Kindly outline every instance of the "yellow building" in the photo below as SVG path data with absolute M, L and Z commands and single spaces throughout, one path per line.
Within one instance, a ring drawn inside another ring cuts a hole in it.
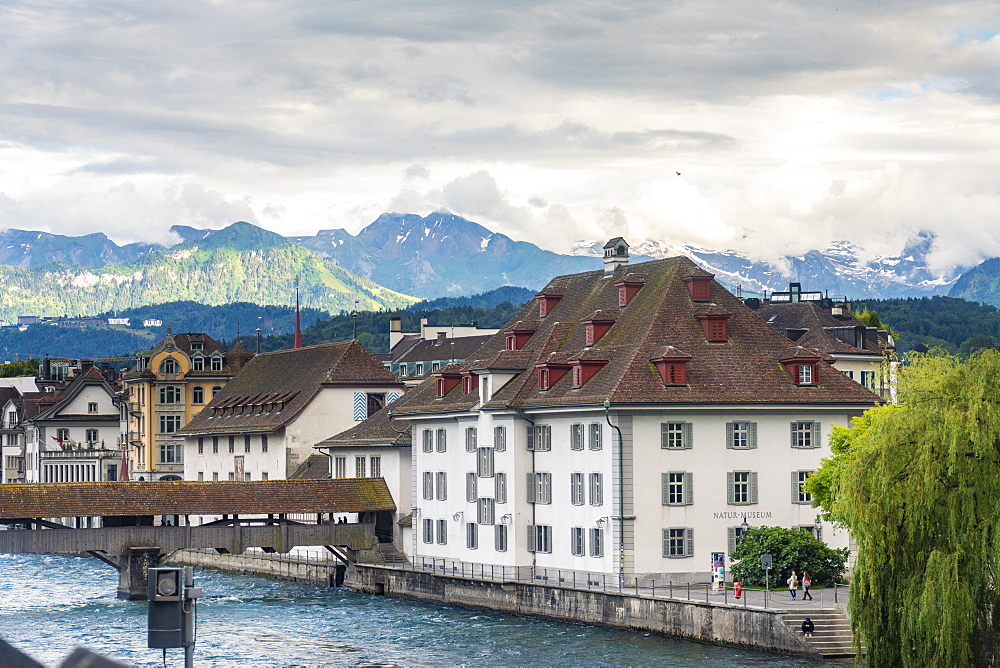
M 191 420 L 232 378 L 254 356 L 240 342 L 228 351 L 208 335 L 197 333 L 173 334 L 169 333 L 154 349 L 139 354 L 136 366 L 123 376 L 124 393 L 128 404 L 128 434 L 130 477 L 134 480 L 181 480 L 184 471 L 183 452 L 183 438 L 176 433 Z

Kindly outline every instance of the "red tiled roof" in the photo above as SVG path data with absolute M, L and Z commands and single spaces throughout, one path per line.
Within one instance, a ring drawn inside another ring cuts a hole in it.
M 710 275 L 687 258 L 677 257 L 618 267 L 613 275 L 604 279 L 602 270 L 557 277 L 539 294 L 563 294 L 563 298 L 555 304 L 520 350 L 504 352 L 506 331 L 516 328 L 516 324 L 538 316 L 538 302 L 534 300 L 456 369 L 528 370 L 538 363 L 584 359 L 608 361 L 579 389 L 572 388 L 572 374 L 565 374 L 546 391 L 540 393 L 533 373 L 521 373 L 499 391 L 482 408 L 534 407 L 601 404 L 606 398 L 617 404 L 769 404 L 774 403 L 870 406 L 878 397 L 840 373 L 827 373 L 816 386 L 796 386 L 779 360 L 794 356 L 799 345 L 771 329 L 753 312 L 715 280 L 710 280 L 710 301 L 693 302 L 684 277 Z M 478 393 L 463 394 L 459 385 L 439 400 L 432 381 L 412 389 L 392 407 L 395 414 L 469 410 L 478 404 Z M 650 360 L 663 353 L 669 345 L 689 355 L 686 386 L 665 385 Z M 616 321 L 594 346 L 586 347 L 584 321 L 595 312 L 620 311 Z M 696 316 L 701 315 L 727 315 L 727 342 L 710 344 Z M 646 282 L 626 307 L 618 308 L 617 282 L 627 274 L 641 270 Z

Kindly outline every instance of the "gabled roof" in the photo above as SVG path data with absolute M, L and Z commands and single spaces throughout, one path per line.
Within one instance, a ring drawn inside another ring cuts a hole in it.
M 614 404 L 822 404 L 870 406 L 878 397 L 838 372 L 822 373 L 816 386 L 797 386 L 780 360 L 795 356 L 798 345 L 772 329 L 718 282 L 710 279 L 710 301 L 693 301 L 685 277 L 710 275 L 687 258 L 677 257 L 617 268 L 607 279 L 601 270 L 557 277 L 540 294 L 563 294 L 520 350 L 505 352 L 505 334 L 516 322 L 537 320 L 539 306 L 535 298 L 475 354 L 447 370 L 502 369 L 518 373 L 481 408 L 496 409 L 600 404 L 607 398 Z M 463 394 L 460 384 L 438 399 L 433 381 L 418 385 L 393 405 L 393 413 L 398 415 L 474 409 L 478 403 L 478 393 Z M 540 362 L 577 360 L 606 362 L 581 388 L 572 389 L 573 374 L 565 374 L 546 391 L 539 391 L 533 367 Z M 686 386 L 665 385 L 651 360 L 661 356 L 669 345 L 691 356 L 686 368 Z M 595 312 L 621 311 L 616 321 L 596 344 L 587 348 L 584 321 Z M 629 273 L 639 271 L 647 278 L 626 307 L 619 309 L 616 282 Z M 728 341 L 710 344 L 697 316 L 727 316 Z
M 407 363 L 448 360 L 461 360 L 478 350 L 492 335 L 474 336 L 424 340 L 413 346 L 396 361 L 400 363 Z
M 204 376 L 209 377 L 230 376 L 239 372 L 254 355 L 238 341 L 228 352 L 215 340 L 206 333 L 188 333 L 168 334 L 151 350 L 140 353 L 140 357 L 148 359 L 161 352 L 175 351 L 185 354 L 188 358 L 201 354 L 208 360 L 214 355 L 223 357 L 223 369 L 212 371 L 209 364 L 202 372 L 191 369 L 184 375 L 189 378 Z M 128 371 L 122 376 L 127 379 L 142 378 L 151 378 L 155 376 L 155 370 L 148 367 L 139 372 L 137 365 Z M 200 344 L 201 348 L 195 349 L 194 344 Z
M 64 418 L 92 420 L 96 422 L 107 421 L 117 421 L 119 417 L 117 412 L 109 417 L 108 413 L 95 415 L 85 414 L 79 414 L 75 415 L 61 414 L 61 407 L 68 404 L 88 386 L 99 386 L 115 401 L 117 400 L 115 392 L 103 375 L 96 367 L 91 366 L 84 372 L 73 379 L 59 395 L 47 395 L 53 397 L 54 401 L 51 405 L 45 406 L 39 402 L 39 412 L 30 418 L 35 421 Z
M 391 420 L 389 416 L 394 410 L 397 403 L 393 403 L 390 408 L 384 408 L 362 422 L 317 444 L 316 448 L 330 448 L 360 446 L 410 446 L 411 442 L 410 427 L 410 421 L 401 419 L 393 414 Z
M 260 354 L 253 358 L 180 433 L 188 435 L 219 433 L 272 432 L 293 422 L 323 387 L 402 387 L 396 378 L 366 349 L 356 340 Z
M 852 315 L 834 316 L 828 309 L 813 301 L 766 304 L 756 311 L 757 315 L 780 333 L 797 330 L 806 330 L 794 340 L 799 345 L 833 355 L 842 354 L 858 354 L 881 355 L 882 349 L 877 336 L 869 335 L 865 337 L 865 348 L 859 348 L 837 337 L 836 331 L 848 328 L 858 328 L 869 329 L 867 325 Z

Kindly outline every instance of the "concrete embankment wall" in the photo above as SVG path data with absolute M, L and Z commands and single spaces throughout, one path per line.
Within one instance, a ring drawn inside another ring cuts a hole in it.
M 692 601 L 668 600 L 637 595 L 516 582 L 486 581 L 463 577 L 403 570 L 374 565 L 354 564 L 347 570 L 346 587 L 362 592 L 579 623 L 650 632 L 689 640 L 775 652 L 816 655 L 784 624 L 779 611 Z M 261 575 L 333 586 L 336 576 L 336 563 L 307 561 L 276 555 L 237 555 L 182 549 L 171 561 L 247 574 Z
M 723 604 L 668 600 L 625 594 L 515 582 L 492 582 L 454 576 L 399 570 L 377 566 L 359 564 L 353 567 L 347 586 L 362 592 L 498 611 L 507 613 L 651 632 L 691 640 L 777 652 L 816 655 L 784 623 L 779 612 L 760 608 L 727 606 Z

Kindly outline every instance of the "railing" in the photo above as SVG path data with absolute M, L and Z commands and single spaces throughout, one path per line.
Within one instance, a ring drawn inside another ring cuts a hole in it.
M 803 600 L 801 591 L 797 592 L 797 598 L 793 600 L 787 590 L 766 590 L 761 587 L 740 587 L 738 592 L 733 583 L 726 583 L 716 590 L 710 582 L 686 582 L 604 573 L 522 566 L 509 566 L 475 563 L 435 557 L 416 557 L 410 565 L 399 564 L 385 565 L 389 568 L 500 582 L 521 582 L 568 588 L 593 590 L 651 598 L 681 600 L 733 606 L 754 607 L 767 609 L 812 608 L 833 608 L 838 606 L 837 592 L 850 586 L 838 583 L 831 589 L 815 589 L 810 592 L 811 599 Z M 840 591 L 839 595 L 842 600 L 845 595 Z

